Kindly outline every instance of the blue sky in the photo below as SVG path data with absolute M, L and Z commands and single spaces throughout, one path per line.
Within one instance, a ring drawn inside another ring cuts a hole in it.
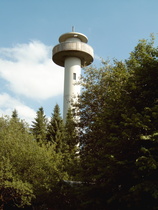
M 43 106 L 47 116 L 50 117 L 56 103 L 59 103 L 62 113 L 63 73 L 63 68 L 56 66 L 51 60 L 51 49 L 58 43 L 58 39 L 61 34 L 72 31 L 72 26 L 75 26 L 75 31 L 85 34 L 89 40 L 88 44 L 92 46 L 94 50 L 95 56 L 94 64 L 99 65 L 100 63 L 99 58 L 108 59 L 106 58 L 122 60 L 129 58 L 129 54 L 134 48 L 140 39 L 149 39 L 150 34 L 154 33 L 157 38 L 158 30 L 158 11 L 157 13 L 158 4 L 158 0 L 83 0 L 77 1 L 73 0 L 13 0 L 0 0 L 0 91 L 0 116 L 5 115 L 11 115 L 12 109 L 17 109 L 19 116 L 30 123 L 34 118 L 39 107 Z

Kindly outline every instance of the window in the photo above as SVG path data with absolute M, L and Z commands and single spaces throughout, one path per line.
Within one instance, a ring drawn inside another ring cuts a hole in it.
M 76 80 L 76 73 L 73 73 L 73 80 Z

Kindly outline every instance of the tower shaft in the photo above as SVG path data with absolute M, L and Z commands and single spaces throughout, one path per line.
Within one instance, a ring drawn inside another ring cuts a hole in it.
M 57 65 L 65 67 L 64 84 L 64 96 L 63 117 L 65 123 L 68 109 L 71 107 L 72 102 L 76 102 L 77 98 L 80 93 L 80 85 L 78 84 L 81 74 L 81 67 L 86 66 L 92 63 L 93 61 L 93 49 L 87 44 L 86 44 L 88 41 L 87 37 L 83 34 L 76 32 L 72 32 L 61 35 L 59 38 L 60 43 L 53 48 L 52 58 L 53 60 Z
M 66 119 L 67 112 L 70 107 L 71 107 L 71 103 L 75 103 L 77 99 L 78 95 L 80 95 L 80 85 L 76 83 L 80 81 L 79 80 L 81 75 L 81 61 L 79 58 L 75 57 L 69 57 L 65 59 L 65 67 L 64 84 L 64 100 L 63 115 L 63 119 Z

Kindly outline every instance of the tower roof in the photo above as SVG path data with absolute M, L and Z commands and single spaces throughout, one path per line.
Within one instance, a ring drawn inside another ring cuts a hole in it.
M 82 42 L 87 43 L 88 41 L 88 39 L 84 34 L 76 32 L 70 32 L 68 33 L 63 34 L 59 37 L 59 41 L 60 43 L 64 42 L 69 38 L 77 38 L 81 40 Z

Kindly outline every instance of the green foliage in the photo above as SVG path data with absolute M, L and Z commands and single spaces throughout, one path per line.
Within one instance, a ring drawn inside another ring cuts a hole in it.
M 78 140 L 77 137 L 77 131 L 76 124 L 73 118 L 73 115 L 71 109 L 69 109 L 67 115 L 65 126 L 65 139 L 68 146 L 69 146 L 69 150 L 71 151 L 75 149 L 78 142 L 76 141 Z
M 6 204 L 13 204 L 13 206 L 15 205 L 19 207 L 23 207 L 25 205 L 30 205 L 31 203 L 31 201 L 34 197 L 32 186 L 29 183 L 25 182 L 24 182 L 17 176 L 16 171 L 13 167 L 9 159 L 8 159 L 3 156 L 3 158 L 1 158 L 0 164 L 1 168 L 0 173 L 0 199 L 1 207 L 2 207 Z
M 53 144 L 55 147 L 57 152 L 61 152 L 64 151 L 65 146 L 65 142 L 63 141 L 64 139 L 64 126 L 62 118 L 61 119 L 60 109 L 57 103 L 55 107 L 54 106 L 54 111 L 51 118 L 50 122 L 48 126 L 47 141 L 53 143 Z
M 14 109 L 12 113 L 12 118 L 14 119 L 18 119 L 18 113 L 16 109 Z
M 11 119 L 5 118 L 0 118 L 0 162 L 1 166 L 0 175 L 0 201 L 1 209 L 15 206 L 22 207 L 33 204 L 36 209 L 46 209 L 50 207 L 56 209 L 89 209 L 128 210 L 139 209 L 154 210 L 158 209 L 158 119 L 158 48 L 154 48 L 154 38 L 152 37 L 150 41 L 145 40 L 141 40 L 125 62 L 121 62 L 116 60 L 112 62 L 103 62 L 101 67 L 98 69 L 91 67 L 85 69 L 85 74 L 81 81 L 83 88 L 82 94 L 79 99 L 79 103 L 74 105 L 79 111 L 79 119 L 77 123 L 73 120 L 73 116 L 71 110 L 68 111 L 66 124 L 64 125 L 60 114 L 60 110 L 58 104 L 55 107 L 47 129 L 47 121 L 42 107 L 37 111 L 37 115 L 32 127 L 32 135 L 29 128 L 24 122 L 19 120 L 17 113 L 14 109 Z
M 38 111 L 37 110 L 37 115 L 35 119 L 36 120 L 31 123 L 33 123 L 32 126 L 31 130 L 35 137 L 38 142 L 40 142 L 40 141 L 44 142 L 46 141 L 47 129 L 47 123 L 48 125 L 47 119 L 44 113 L 43 107 L 40 107 Z
M 85 208 L 92 206 L 92 208 L 115 209 L 156 209 L 157 203 L 157 178 L 158 174 L 157 163 L 157 154 L 158 144 L 156 134 L 158 130 L 157 116 L 158 114 L 158 85 L 157 81 L 158 77 L 158 49 L 154 47 L 153 38 L 149 43 L 145 40 L 140 41 L 130 56 L 130 58 L 123 63 L 115 60 L 111 66 L 108 62 L 104 62 L 102 67 L 98 69 L 91 67 L 86 69 L 84 78 L 82 80 L 83 92 L 79 100 L 78 108 L 80 109 L 80 121 L 78 125 L 80 129 L 81 150 L 80 154 L 82 171 L 80 175 L 83 182 L 89 183 L 91 187 L 89 187 L 88 192 L 93 194 L 85 202 Z M 103 193 L 99 196 L 98 190 Z M 94 203 L 94 195 L 97 201 Z
M 60 180 L 64 178 L 66 174 L 61 171 L 61 164 L 62 166 L 61 156 L 56 153 L 53 145 L 45 144 L 40 145 L 35 141 L 33 136 L 29 133 L 29 129 L 25 124 L 25 129 L 17 122 L 8 119 L 0 118 L 0 162 L 1 166 L 0 177 L 1 181 L 0 188 L 0 193 L 1 205 L 5 205 L 18 206 L 24 207 L 26 205 L 30 204 L 34 201 L 36 203 L 40 201 L 41 202 L 39 198 L 44 194 L 46 195 L 51 193 L 53 189 Z
M 68 173 L 70 177 L 69 178 L 74 180 L 77 179 L 78 172 L 79 168 L 79 160 L 78 153 L 79 149 L 78 142 L 78 133 L 75 120 L 71 110 L 70 108 L 67 113 L 66 123 L 65 124 L 64 141 L 66 145 L 65 154 L 65 169 Z

